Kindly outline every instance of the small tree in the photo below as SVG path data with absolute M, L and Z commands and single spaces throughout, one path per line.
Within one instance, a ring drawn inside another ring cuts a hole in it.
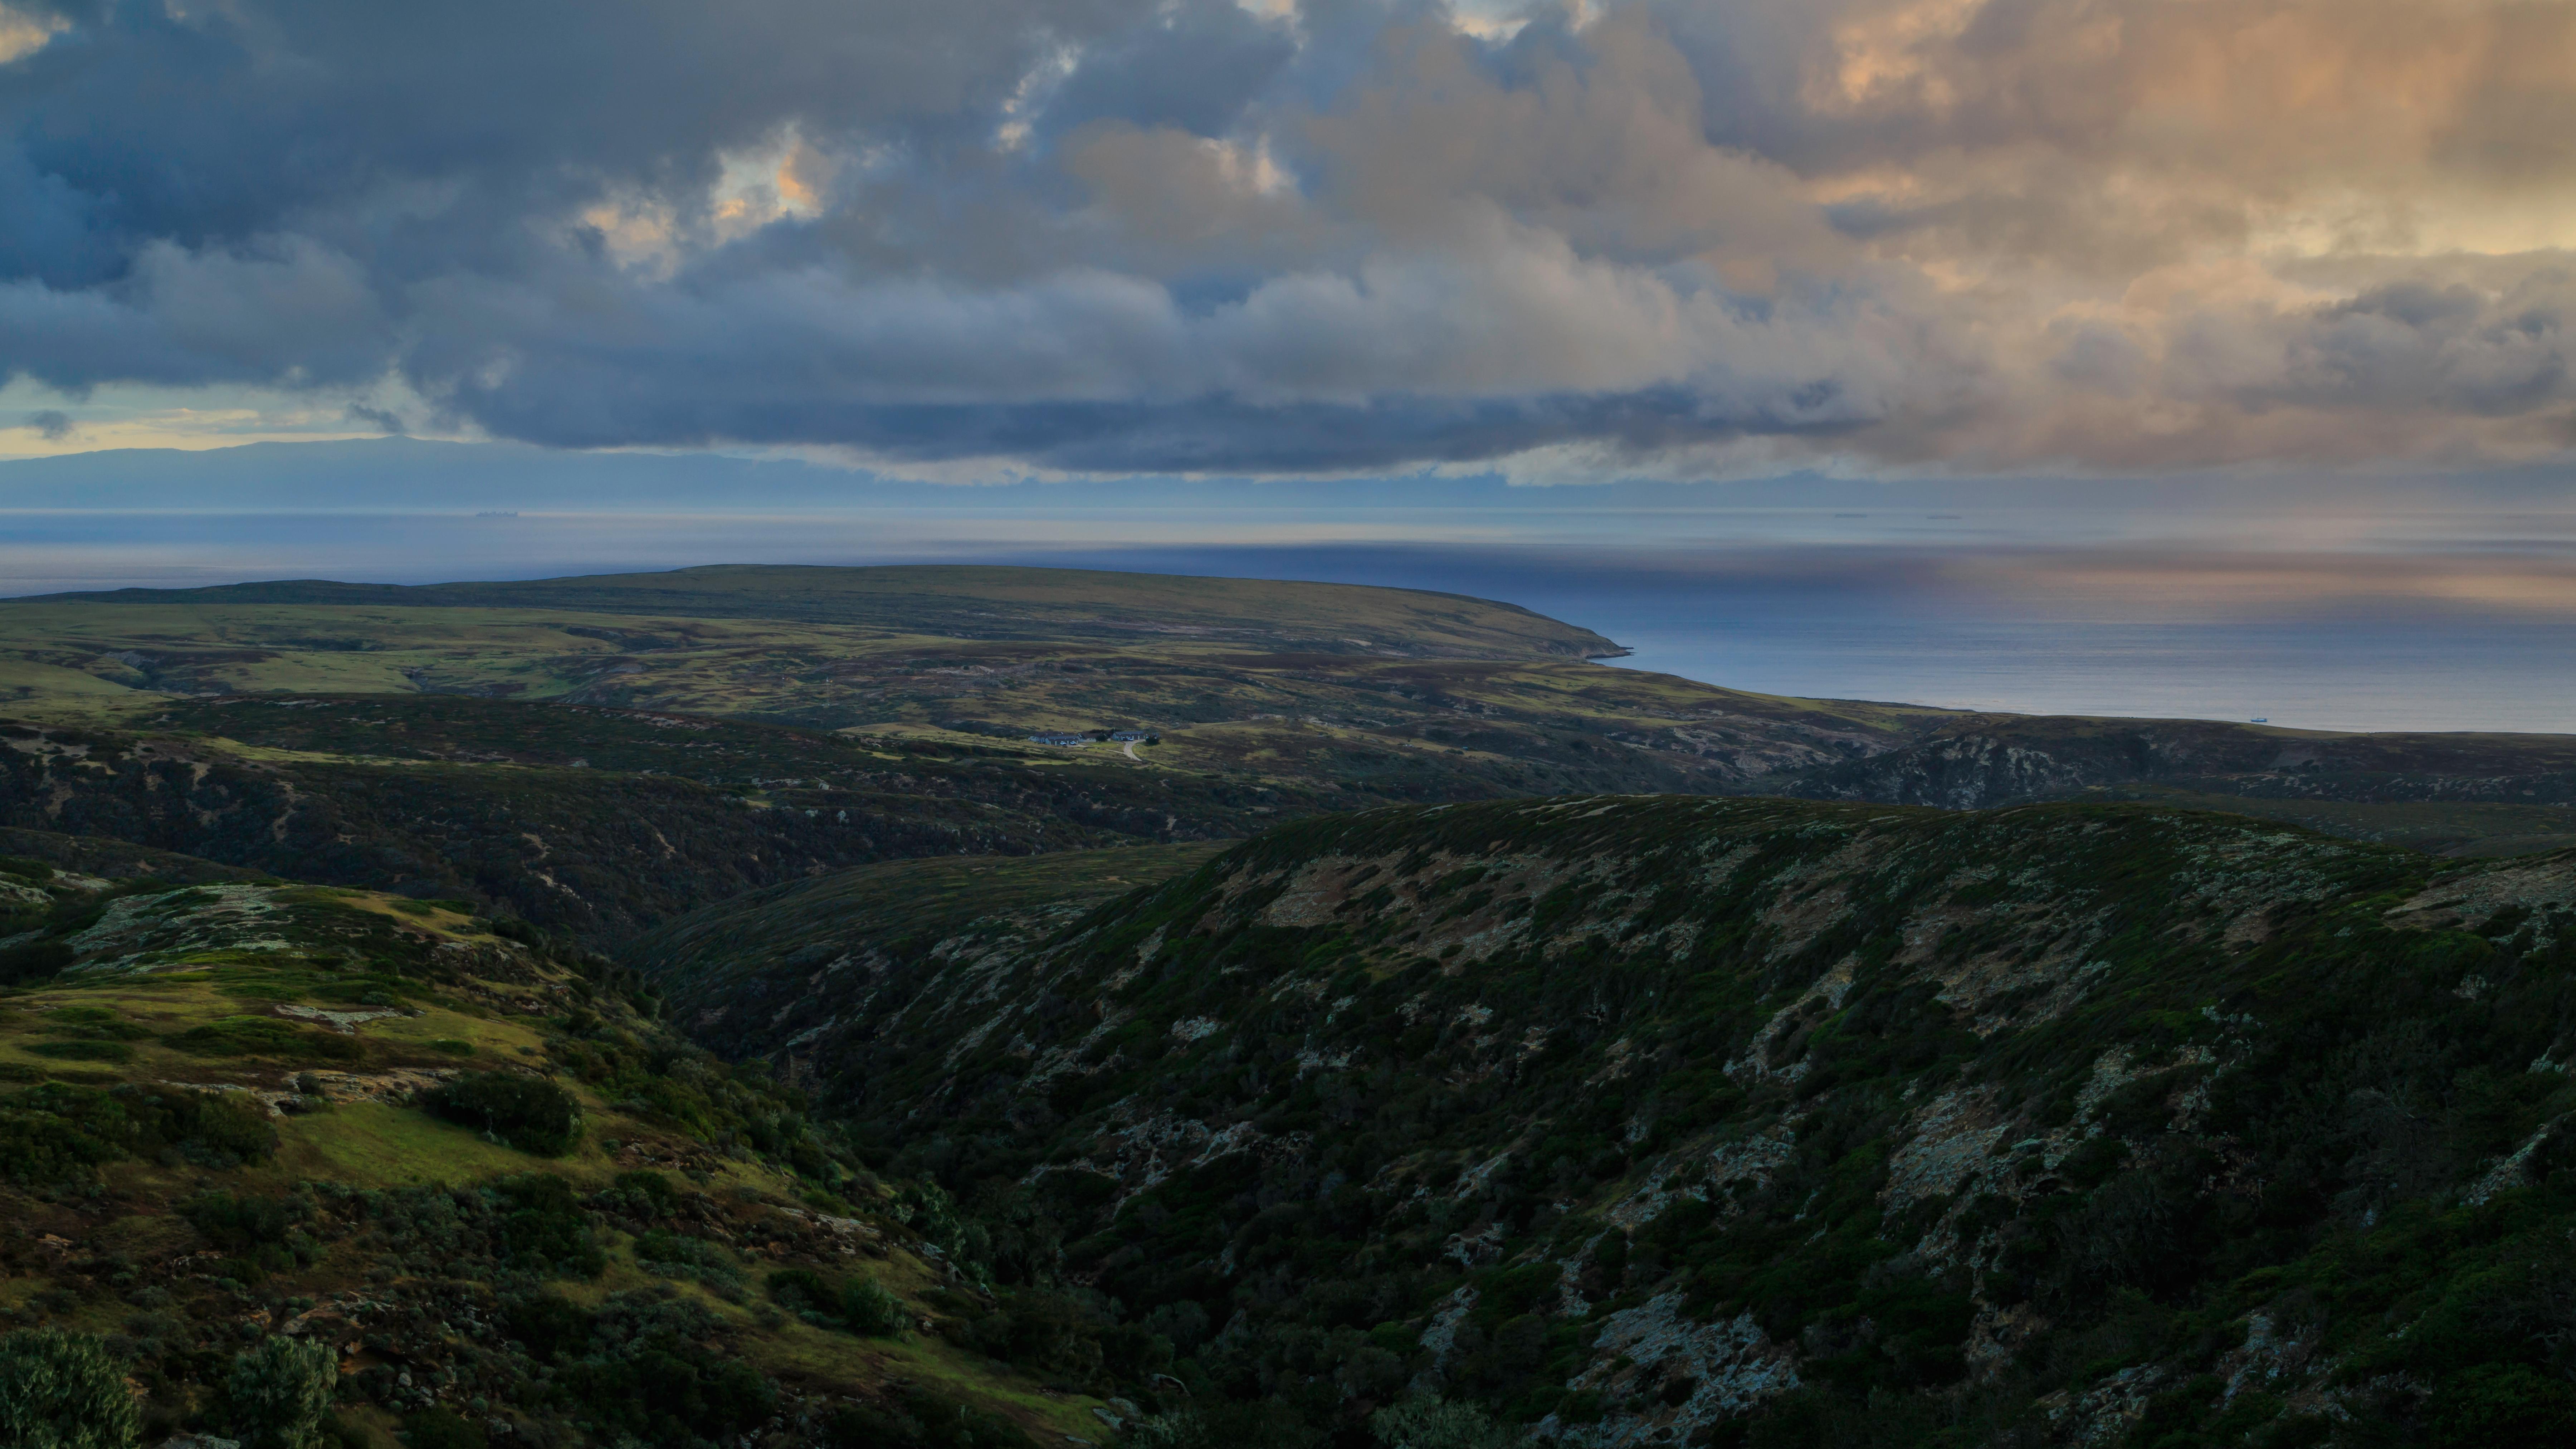
M 271 1336 L 235 1358 L 225 1387 L 232 1431 L 243 1439 L 246 1449 L 322 1449 L 322 1425 L 329 1414 L 338 1377 L 336 1356 L 325 1346 Z
M 900 1299 L 872 1278 L 861 1276 L 846 1281 L 840 1292 L 838 1306 L 840 1315 L 851 1331 L 859 1335 L 883 1337 L 897 1334 L 908 1324 L 909 1317 Z
M 21 1449 L 133 1449 L 140 1437 L 140 1417 L 120 1366 L 96 1337 L 30 1328 L 0 1336 L 0 1442 Z

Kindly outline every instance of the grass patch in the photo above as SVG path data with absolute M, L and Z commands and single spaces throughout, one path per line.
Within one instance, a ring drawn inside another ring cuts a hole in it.
M 90 1039 L 117 1041 L 146 1040 L 154 1034 L 148 1029 L 127 1021 L 111 1010 L 94 1006 L 70 1006 L 59 1008 L 48 1014 L 45 1024 L 48 1028 Z
M 476 1182 L 526 1170 L 527 1158 L 505 1147 L 484 1142 L 476 1134 L 442 1123 L 422 1112 L 375 1102 L 338 1103 L 329 1113 L 288 1118 L 278 1124 L 283 1144 L 277 1170 L 288 1182 L 306 1177 L 394 1185 Z

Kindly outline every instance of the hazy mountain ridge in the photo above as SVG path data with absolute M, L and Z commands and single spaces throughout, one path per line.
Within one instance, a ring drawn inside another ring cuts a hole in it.
M 2259 811 L 2339 834 L 2445 849 L 2476 848 L 2481 837 L 2521 837 L 2524 850 L 2576 842 L 2576 736 L 2455 733 L 2322 734 L 2218 721 L 1982 716 L 1954 723 L 1892 750 L 1766 776 L 1752 786 L 1763 793 L 1966 809 L 2143 788 L 2188 804 Z M 2422 806 L 2488 806 L 2506 809 L 2427 811 Z
M 2371 791 L 2390 800 L 2483 799 L 2565 803 L 2576 798 L 2576 736 L 2401 732 L 2334 734 L 2277 730 L 2232 722 L 1985 716 L 1945 726 L 1927 737 L 1867 759 L 1821 766 L 1794 779 L 1817 795 L 1959 809 L 1987 808 L 2050 793 L 2152 780 L 2210 788 L 2227 781 L 2243 793 L 2273 798 L 2347 798 Z
M 2564 1057 L 2576 1044 L 2576 854 L 2464 867 L 2244 819 L 2121 807 L 2045 807 L 1972 814 L 1754 802 L 1584 799 L 1370 812 L 1288 826 L 1046 936 L 973 924 L 854 963 L 831 1020 L 791 1013 L 799 1066 L 891 1163 L 1018 1214 L 1025 1242 L 1063 1244 L 1051 1266 L 1166 1330 L 1211 1387 L 1297 1400 L 1322 1428 L 1412 1385 L 1444 1388 L 1567 1441 L 2014 1442 L 2450 1442 L 2479 1422 L 2576 1425 L 2551 1334 L 2576 1328 L 2541 1279 L 2482 1279 L 2494 1264 L 2542 1262 L 2576 1219 Z

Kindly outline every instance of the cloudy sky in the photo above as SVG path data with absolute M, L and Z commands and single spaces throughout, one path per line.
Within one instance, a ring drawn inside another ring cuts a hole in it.
M 1723 476 L 1817 466 L 1860 474 L 2495 469 L 2563 458 L 2576 439 L 2568 328 L 2576 297 L 2576 4 L 2531 0 L 1603 0 L 1526 7 L 1375 0 L 436 0 L 0 0 L 0 453 L 401 431 L 579 447 L 784 448 L 933 477 L 1148 472 L 1306 475 L 1451 467 L 1543 479 Z

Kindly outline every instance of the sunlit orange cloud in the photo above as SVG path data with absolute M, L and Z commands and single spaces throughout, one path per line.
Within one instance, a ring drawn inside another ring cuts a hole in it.
M 2376 601 L 2453 604 L 2509 613 L 2576 616 L 2576 559 L 2560 566 L 2543 560 L 2337 554 L 2154 553 L 2080 557 L 2061 555 L 1985 555 L 1943 564 L 1943 576 L 1970 589 L 2013 595 L 2042 594 L 2139 607 L 2161 613 L 2224 615 L 2303 604 L 2321 607 Z

